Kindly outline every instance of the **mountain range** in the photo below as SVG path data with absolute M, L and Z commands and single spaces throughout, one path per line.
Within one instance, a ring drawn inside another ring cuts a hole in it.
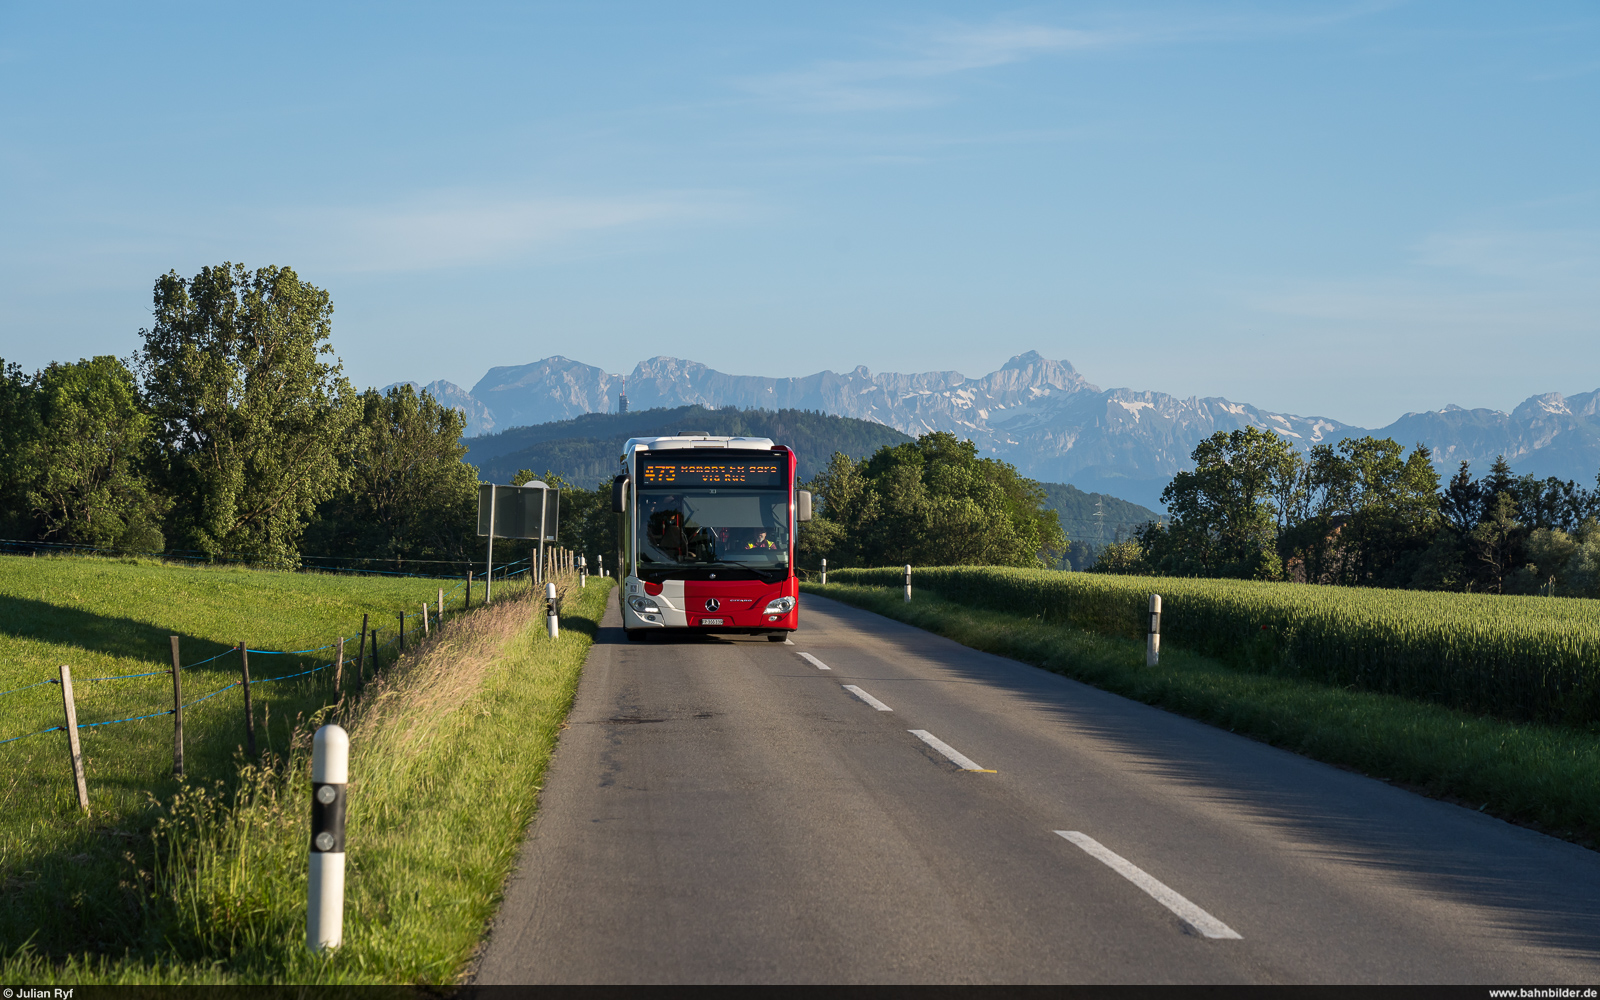
M 1278 413 L 1217 397 L 1178 397 L 1152 390 L 1102 389 L 1086 380 L 1070 363 L 1027 352 L 979 379 L 956 372 L 873 373 L 863 366 L 846 373 L 824 371 L 798 378 L 729 375 L 692 361 L 663 356 L 642 361 L 626 377 L 559 356 L 524 365 L 492 368 L 469 392 L 442 380 L 422 387 L 466 414 L 468 436 L 615 411 L 625 384 L 630 410 L 695 405 L 714 408 L 811 410 L 875 421 L 913 436 L 941 429 L 975 441 L 982 453 L 1010 461 L 1025 475 L 1158 507 L 1160 492 L 1173 474 L 1188 467 L 1193 446 L 1215 431 L 1254 426 L 1280 433 L 1301 448 L 1366 434 L 1426 445 L 1444 474 L 1466 459 L 1480 475 L 1502 453 L 1515 471 L 1591 483 L 1600 469 L 1600 390 L 1567 397 L 1555 392 L 1532 397 L 1510 412 L 1458 407 L 1407 414 L 1386 427 L 1368 430 L 1329 418 Z

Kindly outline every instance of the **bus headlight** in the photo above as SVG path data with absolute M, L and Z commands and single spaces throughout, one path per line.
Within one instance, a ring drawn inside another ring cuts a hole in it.
M 628 599 L 629 606 L 637 613 L 642 614 L 660 614 L 660 609 L 656 603 L 646 597 L 640 596 L 633 596 Z
M 796 602 L 794 597 L 785 596 L 771 601 L 767 606 L 764 613 L 781 615 L 786 614 L 794 608 Z

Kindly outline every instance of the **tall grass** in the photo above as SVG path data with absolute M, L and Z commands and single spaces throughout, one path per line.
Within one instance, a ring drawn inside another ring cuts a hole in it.
M 244 640 L 257 650 L 296 650 L 325 645 L 347 635 L 351 659 L 364 612 L 385 639 L 394 634 L 399 612 L 415 614 L 452 581 L 342 576 L 164 565 L 147 561 L 86 557 L 0 557 L 0 692 L 57 676 L 57 664 L 72 665 L 81 724 L 169 710 L 172 696 L 169 634 L 181 636 L 186 700 L 238 681 L 239 659 L 233 652 L 198 668 L 193 665 Z M 173 777 L 173 718 L 166 716 L 81 730 L 91 814 L 81 813 L 72 790 L 64 732 L 51 732 L 0 745 L 0 955 L 28 942 L 42 954 L 155 947 L 139 885 L 149 867 L 148 834 L 158 815 L 150 804 L 202 787 L 211 795 L 229 794 L 243 760 L 245 720 L 238 688 L 185 709 L 185 780 Z M 331 669 L 276 683 L 269 681 L 332 661 L 332 649 L 315 654 L 251 656 L 257 746 L 268 756 L 283 758 L 296 725 L 339 696 Z M 0 698 L 0 739 L 62 724 L 61 688 L 49 683 Z M 359 687 L 352 662 L 343 677 L 347 692 Z M 156 675 L 129 680 L 90 679 L 152 672 Z M 446 607 L 460 609 L 459 590 Z
M 360 693 L 306 717 L 277 759 L 246 767 L 233 785 L 191 786 L 154 804 L 159 814 L 124 902 L 139 908 L 142 935 L 124 957 L 108 957 L 104 948 L 54 956 L 25 948 L 0 965 L 10 979 L 77 981 L 450 983 L 476 947 L 516 855 L 539 785 L 610 589 L 610 580 L 592 580 L 585 590 L 562 578 L 564 627 L 557 642 L 543 636 L 543 603 L 523 593 L 462 616 L 415 647 Z M 313 957 L 304 947 L 310 737 L 317 725 L 336 720 L 351 733 L 345 944 L 332 955 Z
M 960 604 L 1068 624 L 1109 635 L 1137 638 L 1145 634 L 1150 592 L 1163 595 L 1162 641 L 1265 672 L 1420 699 L 1501 718 L 1585 725 L 1600 723 L 1600 600 L 1422 592 L 1239 581 L 1137 577 L 984 567 L 946 567 L 915 570 L 914 587 Z M 835 570 L 835 581 L 881 587 L 900 587 L 901 568 Z

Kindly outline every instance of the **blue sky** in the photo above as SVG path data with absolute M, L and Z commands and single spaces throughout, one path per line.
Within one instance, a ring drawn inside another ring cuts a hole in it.
M 3 5 L 0 14 L 0 355 L 25 365 L 136 349 L 156 275 L 226 261 L 287 264 L 334 296 L 336 348 L 357 385 L 444 378 L 470 387 L 488 368 L 561 354 L 619 372 L 656 353 L 692 358 L 736 374 L 803 375 L 823 368 L 986 373 L 1027 349 L 1070 360 L 1094 383 L 1216 396 L 1371 426 L 1445 403 L 1508 408 L 1532 393 L 1600 388 L 1600 10 L 1593 3 L 1109 4 L 630 4 L 514 5 Z

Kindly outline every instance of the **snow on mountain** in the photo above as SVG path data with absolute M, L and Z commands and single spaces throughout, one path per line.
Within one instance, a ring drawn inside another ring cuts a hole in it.
M 1600 466 L 1600 391 L 1567 397 L 1554 393 L 1533 397 L 1509 414 L 1451 406 L 1437 412 L 1411 413 L 1374 432 L 1330 419 L 1273 412 L 1218 397 L 1186 398 L 1126 388 L 1103 390 L 1090 383 L 1069 364 L 1028 351 L 981 378 L 971 379 L 958 372 L 873 373 L 863 366 L 844 373 L 825 371 L 796 378 L 731 375 L 692 361 L 663 356 L 640 362 L 625 378 L 630 410 L 697 404 L 714 408 L 806 409 L 877 421 L 913 436 L 941 429 L 975 441 L 982 453 L 1004 459 L 1032 478 L 1065 483 L 1155 507 L 1170 476 L 1185 468 L 1195 445 L 1216 431 L 1254 426 L 1280 434 L 1301 448 L 1369 433 L 1410 445 L 1425 441 L 1444 473 L 1465 458 L 1481 473 L 1497 454 L 1505 454 L 1515 470 L 1589 481 Z M 469 414 L 469 435 L 615 410 L 625 377 L 558 356 L 525 365 L 493 368 L 467 393 L 443 381 L 434 395 Z

